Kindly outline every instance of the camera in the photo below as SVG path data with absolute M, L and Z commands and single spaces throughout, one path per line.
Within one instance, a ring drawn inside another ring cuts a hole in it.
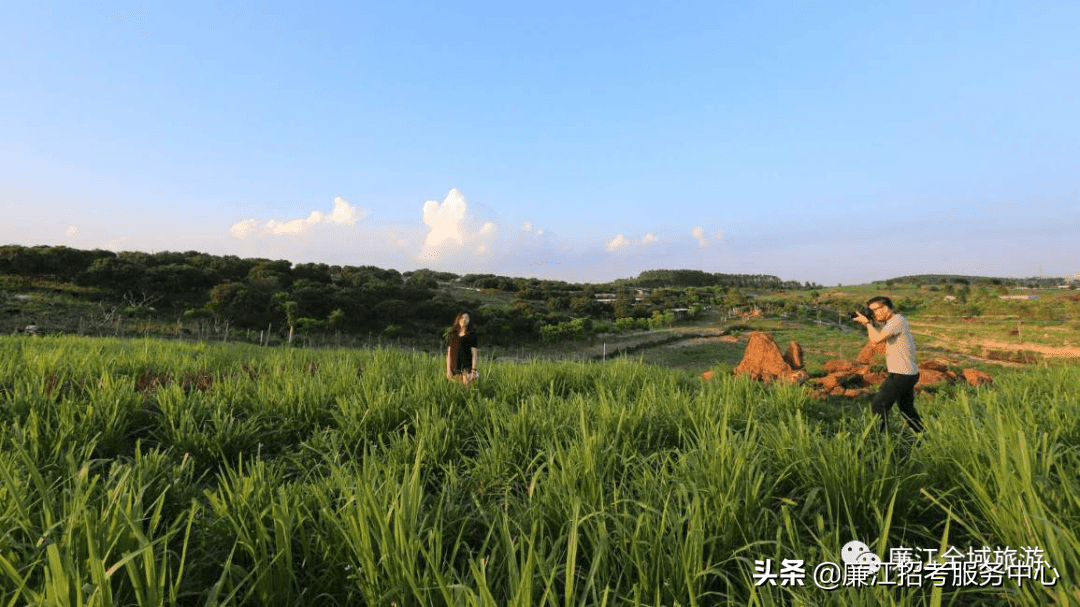
M 865 317 L 872 322 L 875 320 L 873 312 L 869 308 L 865 307 L 861 307 L 849 313 L 849 317 L 851 320 L 855 320 L 858 314 L 862 314 Z

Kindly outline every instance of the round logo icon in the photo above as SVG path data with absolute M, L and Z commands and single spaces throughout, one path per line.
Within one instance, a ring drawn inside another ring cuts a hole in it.
M 868 573 L 872 574 L 877 572 L 880 567 L 881 561 L 877 555 L 870 551 L 868 546 L 862 542 L 853 540 L 844 545 L 841 551 L 841 558 L 846 565 L 859 565 L 867 568 Z

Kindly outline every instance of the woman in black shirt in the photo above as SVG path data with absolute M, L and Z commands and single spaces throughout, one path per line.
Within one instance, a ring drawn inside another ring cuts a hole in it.
M 463 312 L 458 314 L 450 331 L 446 363 L 446 372 L 447 378 L 467 385 L 478 377 L 477 369 L 478 355 L 476 335 L 470 329 L 470 316 Z

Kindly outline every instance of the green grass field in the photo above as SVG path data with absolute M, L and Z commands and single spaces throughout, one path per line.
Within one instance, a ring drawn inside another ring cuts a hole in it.
M 1071 365 L 1038 365 L 998 377 L 993 386 L 921 395 L 917 403 L 929 432 L 917 441 L 893 418 L 894 433 L 880 436 L 864 406 L 813 401 L 799 387 L 762 385 L 726 376 L 702 383 L 687 365 L 673 369 L 626 359 L 597 362 L 486 363 L 482 380 L 470 390 L 444 380 L 440 356 L 392 350 L 306 350 L 67 337 L 0 337 L 0 605 L 906 605 L 1078 605 L 1080 564 L 1080 418 L 1080 370 Z M 822 561 L 840 563 L 844 544 L 859 539 L 886 561 L 893 549 L 1037 548 L 1059 577 L 1052 587 L 1027 578 L 980 587 L 969 583 L 820 589 L 808 575 L 803 586 L 755 586 L 755 561 L 803 560 L 808 574 Z

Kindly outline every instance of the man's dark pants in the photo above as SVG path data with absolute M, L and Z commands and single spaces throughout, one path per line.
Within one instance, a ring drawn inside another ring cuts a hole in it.
M 895 402 L 907 420 L 910 427 L 916 432 L 922 432 L 924 428 L 920 417 L 914 407 L 914 388 L 919 378 L 919 374 L 909 375 L 890 373 L 871 402 L 872 411 L 882 417 L 881 431 L 887 431 L 887 413 Z

